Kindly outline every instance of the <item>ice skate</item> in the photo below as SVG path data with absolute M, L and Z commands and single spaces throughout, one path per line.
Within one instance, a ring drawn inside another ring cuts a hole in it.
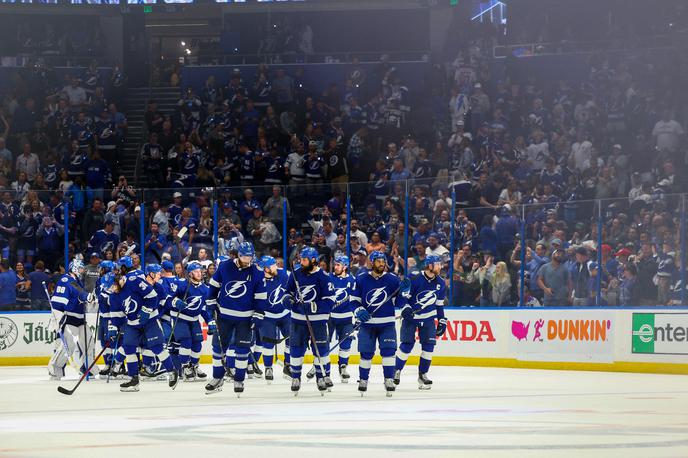
M 396 388 L 392 378 L 386 378 L 384 381 L 384 385 L 386 392 L 386 396 L 388 397 L 392 397 L 392 395 Z
M 347 365 L 340 365 L 339 368 L 339 372 L 342 384 L 343 383 L 348 383 L 350 378 L 350 376 L 348 372 L 347 371 Z
M 242 381 L 236 381 L 235 379 L 234 384 L 234 391 L 237 395 L 237 397 L 241 397 L 240 396 L 244 391 L 244 382 Z
M 109 365 L 105 365 L 103 369 L 100 370 L 99 374 L 99 378 L 102 379 L 107 379 L 111 371 L 111 367 Z
M 167 376 L 168 386 L 173 390 L 175 389 L 179 381 L 179 376 L 178 371 L 174 370 L 169 372 L 168 371 Z
M 333 383 L 330 377 L 331 376 L 325 376 L 324 379 L 327 389 L 328 392 L 331 392 L 331 390 L 334 384 Z
M 324 378 L 319 377 L 316 380 L 317 387 L 322 396 L 324 396 L 325 390 L 326 392 L 328 388 Z
M 195 368 L 190 364 L 186 364 L 183 368 L 183 378 L 185 382 L 191 382 L 195 380 Z
M 308 380 L 312 380 L 315 376 L 316 374 L 316 370 L 315 366 L 311 368 L 306 375 L 306 377 Z
M 393 379 L 393 383 L 396 385 L 398 385 L 400 384 L 400 380 L 401 370 L 395 370 Z
M 301 384 L 301 380 L 297 378 L 292 378 L 291 390 L 294 394 L 294 396 L 297 396 L 300 389 Z
M 269 385 L 274 379 L 273 370 L 273 368 L 271 367 L 267 367 L 265 370 L 265 379 Z
M 358 390 L 361 394 L 361 396 L 362 398 L 364 394 L 367 390 L 368 381 L 366 380 L 359 380 L 358 383 Z
M 214 378 L 205 386 L 206 394 L 213 394 L 222 391 L 222 387 L 224 383 L 224 379 L 223 378 L 217 379 Z
M 291 380 L 292 378 L 290 367 L 289 363 L 285 363 L 283 369 L 283 377 L 287 380 Z
M 430 390 L 433 384 L 432 380 L 428 379 L 427 374 L 419 374 L 418 381 L 418 386 L 419 390 Z
M 205 379 L 207 378 L 207 374 L 201 370 L 199 365 L 197 363 L 194 367 L 196 379 Z
M 130 381 L 120 384 L 120 391 L 123 392 L 138 392 L 139 390 L 139 377 L 137 376 L 133 376 Z
M 257 362 L 254 362 L 250 365 L 253 369 L 254 377 L 257 378 L 262 378 L 263 374 L 263 372 L 260 368 Z

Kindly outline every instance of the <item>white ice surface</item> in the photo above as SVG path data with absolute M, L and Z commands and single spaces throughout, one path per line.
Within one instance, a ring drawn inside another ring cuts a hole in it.
M 204 383 L 181 383 L 173 393 L 164 382 L 142 382 L 139 393 L 120 393 L 117 382 L 92 381 L 83 383 L 72 397 L 57 393 L 58 383 L 71 389 L 76 377 L 58 382 L 48 382 L 44 367 L 0 367 L 0 457 L 189 457 L 302 457 L 323 458 L 377 456 L 428 458 L 445 456 L 532 457 L 568 456 L 688 457 L 688 376 L 456 367 L 432 367 L 431 376 L 435 383 L 431 391 L 418 391 L 415 379 L 416 367 L 408 367 L 394 396 L 386 399 L 381 382 L 381 366 L 373 366 L 369 391 L 362 399 L 356 390 L 357 367 L 351 365 L 352 382 L 345 386 L 337 382 L 332 392 L 321 398 L 313 382 L 303 384 L 300 396 L 291 395 L 288 382 L 280 378 L 267 387 L 265 380 L 247 380 L 245 393 L 238 400 L 227 383 L 223 392 L 210 396 L 204 395 Z

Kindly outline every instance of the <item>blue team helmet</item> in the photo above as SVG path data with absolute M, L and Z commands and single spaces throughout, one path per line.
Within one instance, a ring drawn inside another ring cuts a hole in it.
M 340 264 L 346 266 L 344 267 L 349 267 L 350 263 L 350 260 L 348 256 L 344 255 L 340 255 L 335 257 L 334 261 L 336 264 Z
M 196 270 L 202 269 L 202 265 L 200 263 L 196 262 L 191 262 L 187 265 L 186 269 L 188 273 L 189 273 Z
M 380 251 L 373 251 L 369 256 L 370 262 L 373 263 L 377 260 L 380 259 L 385 260 L 386 263 L 386 258 L 385 254 Z
M 81 270 L 85 269 L 85 267 L 82 261 L 78 259 L 74 259 L 69 263 L 68 270 L 70 273 L 74 273 L 78 275 L 82 274 L 81 273 Z
M 255 251 L 252 243 L 250 242 L 244 241 L 239 245 L 238 250 L 238 256 L 241 257 L 247 256 L 252 257 L 256 256 L 255 255 Z
M 424 263 L 424 267 L 427 267 L 433 264 L 437 263 L 441 263 L 442 261 L 441 257 L 437 255 L 429 255 L 425 258 Z
M 150 264 L 146 265 L 146 274 L 154 274 L 162 272 L 162 268 L 161 265 L 157 264 Z
M 109 272 L 115 269 L 116 267 L 115 263 L 112 261 L 106 260 L 99 262 L 99 268 L 104 269 Z
M 318 257 L 318 253 L 316 249 L 312 247 L 305 247 L 300 251 L 299 256 L 302 259 L 316 259 L 316 261 Z
M 274 265 L 276 265 L 276 261 L 274 257 L 265 255 L 267 256 L 262 256 L 258 261 L 257 263 L 259 267 L 263 269 L 268 268 Z
M 173 271 L 174 269 L 174 264 L 173 262 L 169 260 L 166 260 L 161 263 L 161 268 L 167 271 Z
M 133 266 L 133 261 L 131 257 L 129 256 L 123 256 L 123 257 L 119 259 L 118 263 L 120 267 L 132 268 Z

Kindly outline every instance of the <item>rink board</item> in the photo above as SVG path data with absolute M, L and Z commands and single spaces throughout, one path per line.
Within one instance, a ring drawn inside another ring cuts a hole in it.
M 523 368 L 688 374 L 688 309 L 644 308 L 605 309 L 595 308 L 460 309 L 447 309 L 448 329 L 444 336 L 437 341 L 432 364 L 441 365 L 486 366 Z M 11 313 L 0 313 L 0 365 L 33 365 L 46 364 L 55 346 L 60 344 L 54 332 L 49 330 L 50 313 Z M 210 362 L 210 344 L 206 339 L 203 348 L 202 362 Z M 88 319 L 94 330 L 96 317 L 93 313 Z M 411 356 L 409 362 L 417 365 L 418 357 Z M 358 362 L 358 355 L 352 354 L 352 363 Z M 412 354 L 418 355 L 421 349 L 417 345 Z

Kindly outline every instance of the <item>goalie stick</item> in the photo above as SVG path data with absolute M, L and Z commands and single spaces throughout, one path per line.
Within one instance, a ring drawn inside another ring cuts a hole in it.
M 91 364 L 82 375 L 75 386 L 71 390 L 60 386 L 57 387 L 57 391 L 62 394 L 68 395 L 72 395 L 86 378 L 95 364 L 98 359 L 102 356 L 105 351 L 110 346 L 110 342 L 108 339 L 99 354 L 96 356 Z

